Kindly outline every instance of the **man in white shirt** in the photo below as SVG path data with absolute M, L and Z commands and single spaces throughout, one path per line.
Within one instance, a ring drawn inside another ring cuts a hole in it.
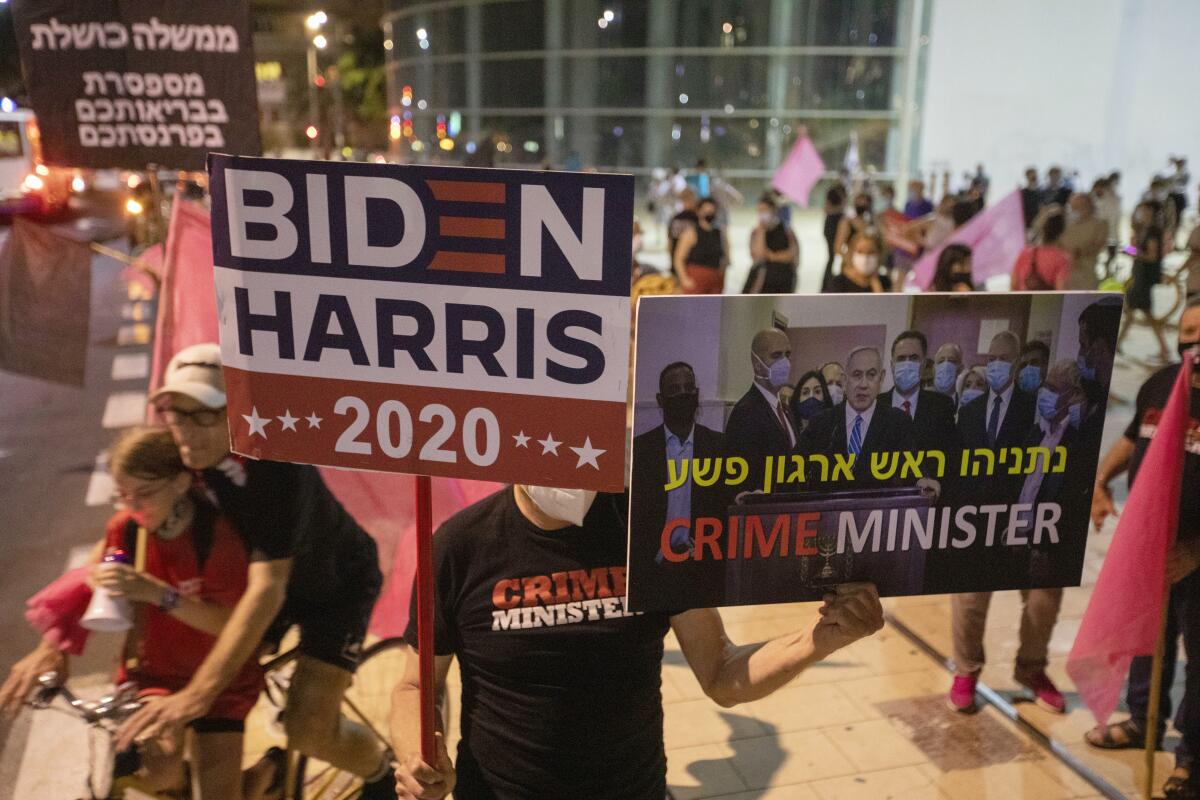
M 938 348 L 934 357 L 934 390 L 951 398 L 956 410 L 958 406 L 957 390 L 957 380 L 963 369 L 963 356 L 961 347 L 954 343 L 945 343 Z

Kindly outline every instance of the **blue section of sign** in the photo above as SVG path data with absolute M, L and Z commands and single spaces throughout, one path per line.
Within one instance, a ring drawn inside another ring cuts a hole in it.
M 446 285 L 622 296 L 629 294 L 634 193 L 633 176 L 554 172 L 247 158 L 211 154 L 209 159 L 214 257 L 215 264 L 248 271 Z M 272 173 L 284 179 L 291 190 L 290 208 L 281 214 L 295 231 L 295 244 L 267 257 L 235 256 L 236 241 L 269 242 L 280 237 L 275 224 L 250 221 L 255 209 L 269 207 L 277 200 L 268 189 L 242 189 L 233 197 L 226 170 Z M 407 236 L 411 224 L 418 231 L 422 224 L 407 219 L 399 202 L 375 195 L 357 203 L 347 199 L 346 178 L 380 178 L 401 183 L 418 198 L 425 236 Z M 357 212 L 347 221 L 347 205 L 366 211 L 365 240 L 355 240 L 377 252 L 412 241 L 401 266 L 363 266 L 350 256 Z M 528 232 L 531 215 L 540 222 L 540 258 L 531 262 L 532 240 L 525 242 L 526 274 L 522 274 L 522 213 Z M 309 199 L 310 176 L 323 176 L 324 192 Z M 319 210 L 323 201 L 326 211 L 310 226 L 310 203 Z M 540 217 L 531 211 L 540 198 Z M 230 206 L 248 211 L 230 215 Z

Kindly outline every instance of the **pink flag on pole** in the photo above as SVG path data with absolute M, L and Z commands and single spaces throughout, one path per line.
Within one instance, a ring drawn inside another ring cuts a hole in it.
M 1134 656 L 1153 654 L 1162 623 L 1162 606 L 1166 585 L 1165 570 L 1166 554 L 1176 538 L 1186 433 L 1188 427 L 1191 380 L 1191 358 L 1185 358 L 1168 401 L 1134 481 L 1067 662 L 1067 670 L 1079 694 L 1100 724 L 1104 724 L 1114 711 L 1131 662 Z
M 322 478 L 347 511 L 377 542 L 385 584 L 371 621 L 371 632 L 380 636 L 401 635 L 406 627 L 416 562 L 415 543 L 414 477 L 410 475 L 321 468 Z M 179 199 L 173 204 L 164 260 L 150 382 L 151 393 L 161 384 L 167 362 L 181 349 L 194 344 L 219 341 L 215 295 L 210 215 L 201 205 Z M 439 525 L 455 512 L 499 489 L 501 484 L 453 479 L 434 479 L 433 484 L 434 525 Z
M 907 279 L 909 286 L 927 290 L 932 283 L 939 255 L 946 245 L 953 243 L 965 244 L 972 248 L 973 282 L 978 285 L 997 275 L 1008 275 L 1026 242 L 1023 209 L 1019 190 L 1015 190 L 996 203 L 986 208 L 954 232 L 938 246 L 922 255 L 916 262 Z
M 800 135 L 787 156 L 777 170 L 772 181 L 772 186 L 789 199 L 803 207 L 807 207 L 811 190 L 825 172 L 825 165 L 812 143 L 811 139 L 805 133 Z

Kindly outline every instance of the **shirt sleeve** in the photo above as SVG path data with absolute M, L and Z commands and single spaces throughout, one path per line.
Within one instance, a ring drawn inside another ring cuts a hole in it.
M 1136 441 L 1139 437 L 1141 422 L 1145 407 L 1145 398 L 1147 391 L 1147 384 L 1143 384 L 1139 390 L 1137 395 L 1134 416 L 1125 430 L 1124 435 L 1128 440 Z
M 247 493 L 243 504 L 244 518 L 236 520 L 248 544 L 250 561 L 271 561 L 294 557 L 299 534 L 298 527 L 303 521 L 312 490 L 305 491 L 303 466 L 280 462 L 262 461 L 247 463 L 247 485 L 241 490 Z
M 455 654 L 459 648 L 456 624 L 453 609 L 457 604 L 459 581 L 456 575 L 457 559 L 453 558 L 451 552 L 456 537 L 454 531 L 444 527 L 435 532 L 433 539 L 434 549 L 433 558 L 435 601 L 433 618 L 434 624 L 434 655 L 443 656 Z M 419 649 L 417 621 L 418 604 L 417 591 L 417 577 L 414 573 L 410 598 L 409 619 L 403 638 L 415 651 Z

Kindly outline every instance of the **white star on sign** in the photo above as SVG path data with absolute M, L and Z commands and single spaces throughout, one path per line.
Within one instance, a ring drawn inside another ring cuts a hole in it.
M 552 453 L 556 456 L 558 455 L 557 450 L 558 446 L 563 442 L 553 440 L 552 433 L 548 434 L 546 439 L 537 441 L 543 446 L 542 454 Z
M 319 429 L 322 418 L 318 417 L 314 410 L 309 416 L 305 418 L 308 423 L 310 429 L 318 428 Z
M 296 431 L 296 423 L 298 419 L 290 415 L 290 410 L 285 410 L 285 414 L 276 418 L 281 422 L 282 430 L 289 430 Z
M 599 469 L 597 457 L 605 453 L 606 450 L 594 448 L 590 441 L 590 437 L 587 437 L 583 446 L 578 448 L 573 446 L 569 448 L 578 455 L 579 460 L 575 468 L 579 468 L 586 464 L 590 464 L 594 468 Z
M 243 419 L 250 425 L 250 437 L 256 434 L 260 435 L 265 439 L 267 438 L 266 427 L 270 423 L 270 418 L 263 418 L 258 416 L 256 407 L 252 407 L 252 415 L 242 415 Z
M 514 446 L 522 448 L 527 448 L 527 444 L 531 437 L 524 434 L 523 430 L 513 437 L 516 443 Z

